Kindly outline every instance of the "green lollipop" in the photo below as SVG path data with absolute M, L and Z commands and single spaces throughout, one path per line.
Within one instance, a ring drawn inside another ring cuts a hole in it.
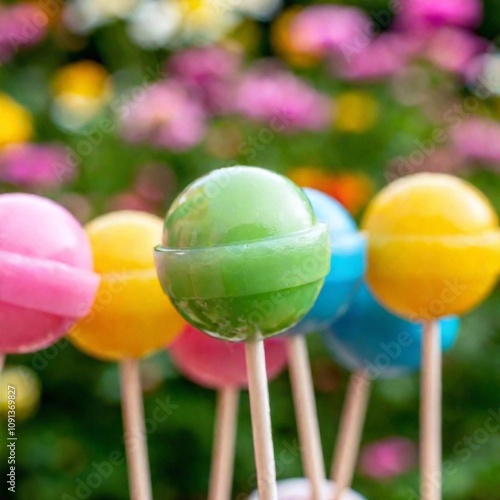
M 330 258 L 329 232 L 326 225 L 318 223 L 307 197 L 295 184 L 280 175 L 256 167 L 233 167 L 215 171 L 188 186 L 175 200 L 166 217 L 162 244 L 155 249 L 157 271 L 163 288 L 184 318 L 195 327 L 211 335 L 225 340 L 246 341 L 246 356 L 259 494 L 260 500 L 277 500 L 277 490 L 263 339 L 289 329 L 312 308 L 329 270 Z
M 308 199 L 300 189 L 289 180 L 275 173 L 255 167 L 233 167 L 214 171 L 188 186 L 174 202 L 165 219 L 163 245 L 156 248 L 156 259 L 159 278 L 165 291 L 184 318 L 195 327 L 219 338 L 237 341 L 259 340 L 284 331 L 298 322 L 312 307 L 323 284 L 323 280 L 329 270 L 329 244 L 327 226 L 318 223 Z

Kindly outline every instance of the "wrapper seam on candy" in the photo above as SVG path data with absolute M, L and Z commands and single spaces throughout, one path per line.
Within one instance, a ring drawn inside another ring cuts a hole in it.
M 91 272 L 71 267 L 61 263 L 0 251 L 0 302 L 71 318 L 79 318 L 85 316 L 90 311 L 99 283 L 99 276 Z M 64 300 L 54 301 L 54 295 L 64 296 Z
M 199 298 L 208 299 L 252 295 L 296 287 L 323 279 L 328 272 L 328 231 L 326 225 L 318 224 L 313 229 L 285 236 L 240 244 L 216 247 L 198 248 L 190 250 L 166 249 L 158 245 L 155 250 L 157 270 L 160 276 L 165 276 L 162 283 L 167 294 L 173 298 L 182 299 Z M 287 259 L 287 270 L 282 266 L 283 258 Z
M 155 250 L 155 260 L 159 278 L 163 288 L 184 318 L 196 328 L 219 338 L 236 341 L 256 340 L 281 333 L 297 323 L 312 308 L 330 267 L 330 245 L 328 228 L 317 221 L 310 203 L 304 193 L 288 179 L 276 173 L 256 167 L 244 167 L 238 166 L 214 171 L 191 184 L 177 197 L 166 216 L 163 241 Z
M 51 200 L 34 195 L 21 193 L 0 194 L 0 322 L 4 331 L 0 337 L 0 353 L 25 353 L 44 348 L 56 341 L 80 318 L 86 315 L 90 310 L 99 285 L 99 277 L 92 269 L 92 256 L 89 242 L 81 225 L 68 211 Z
M 379 193 L 368 208 L 362 225 L 369 234 L 368 267 L 367 280 L 371 290 L 385 306 L 399 315 L 414 320 L 431 320 L 448 315 L 465 313 L 482 301 L 491 291 L 497 281 L 500 270 L 500 231 L 498 227 L 498 218 L 493 207 L 481 192 L 461 179 L 443 174 L 416 174 L 394 182 Z

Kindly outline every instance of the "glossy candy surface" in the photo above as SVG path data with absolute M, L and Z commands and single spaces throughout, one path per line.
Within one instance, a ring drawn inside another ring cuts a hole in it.
M 407 372 L 419 369 L 421 362 L 421 342 L 423 329 L 421 324 L 410 322 L 395 316 L 374 300 L 374 298 L 364 283 L 357 292 L 346 313 L 342 316 L 322 334 L 324 342 L 335 360 L 347 370 L 354 372 L 363 370 L 370 379 L 396 377 Z M 440 320 L 442 351 L 447 351 L 454 345 L 459 327 L 459 319 L 455 317 L 448 317 Z
M 345 208 L 333 198 L 317 190 L 306 188 L 304 190 L 310 202 L 319 221 L 328 225 L 330 234 L 331 254 L 330 270 L 326 278 L 322 289 L 313 307 L 301 322 L 292 329 L 291 333 L 302 333 L 319 332 L 330 324 L 337 317 L 344 312 L 361 282 L 365 270 L 366 250 L 366 238 L 357 229 L 355 222 Z
M 85 228 L 91 243 L 94 255 L 95 269 L 101 276 L 101 285 L 91 312 L 74 327 L 69 339 L 83 351 L 95 357 L 107 360 L 119 360 L 130 357 L 139 358 L 167 345 L 183 330 L 184 322 L 162 291 L 154 270 L 153 248 L 162 232 L 162 222 L 160 218 L 146 213 L 133 211 L 122 211 L 108 214 L 97 218 L 88 224 Z
M 309 482 L 306 478 L 295 478 L 293 479 L 287 479 L 278 482 L 278 500 L 310 500 L 312 497 Z M 366 500 L 364 497 L 350 489 L 342 495 L 341 500 Z M 332 498 L 334 483 L 330 481 L 325 482 L 324 492 L 325 498 Z M 249 496 L 248 500 L 258 500 L 259 498 L 258 492 L 256 491 Z
M 47 199 L 32 194 L 0 194 L 0 354 L 32 352 L 47 347 L 65 334 L 77 319 L 87 314 L 93 302 L 100 278 L 92 271 L 92 255 L 89 242 L 80 224 L 66 209 Z
M 213 389 L 221 389 L 228 386 L 247 387 L 248 383 L 246 365 L 245 349 L 244 344 L 219 340 L 207 335 L 187 324 L 180 337 L 176 339 L 168 350 L 176 366 L 182 374 L 196 384 Z M 267 339 L 265 345 L 267 374 L 269 381 L 279 375 L 285 368 L 287 363 L 286 340 L 282 337 Z
M 258 340 L 281 332 L 296 324 L 313 306 L 329 268 L 330 254 L 328 231 L 325 225 L 318 223 L 307 197 L 295 184 L 278 174 L 255 167 L 233 167 L 214 171 L 188 186 L 175 200 L 166 217 L 162 245 L 156 248 L 156 262 L 160 281 L 176 307 L 186 320 L 198 329 L 217 337 L 232 341 Z
M 492 206 L 483 194 L 470 184 L 453 176 L 441 174 L 416 174 L 399 180 L 391 184 L 379 193 L 368 208 L 362 226 L 369 234 L 368 268 L 367 281 L 375 296 L 389 309 L 406 318 L 430 320 L 448 315 L 465 313 L 484 299 L 494 286 L 500 270 L 500 232 L 498 228 L 498 218 Z

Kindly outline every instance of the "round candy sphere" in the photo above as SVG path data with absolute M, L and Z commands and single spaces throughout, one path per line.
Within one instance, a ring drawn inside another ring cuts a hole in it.
M 156 260 L 159 279 L 176 307 L 188 322 L 197 328 L 219 338 L 236 341 L 263 339 L 286 330 L 297 323 L 313 306 L 329 269 L 330 249 L 327 226 L 319 223 L 305 194 L 293 182 L 280 175 L 257 167 L 232 167 L 214 171 L 188 186 L 175 200 L 166 217 L 162 245 L 156 248 Z
M 278 482 L 278 500 L 309 500 L 312 498 L 309 480 L 305 478 L 296 478 L 292 479 L 287 479 Z M 342 495 L 341 500 L 366 500 L 364 497 L 350 489 L 347 489 Z M 335 490 L 335 484 L 331 481 L 325 481 L 324 492 L 324 498 L 331 498 Z M 248 500 L 259 500 L 258 491 L 254 491 L 249 497 Z
M 101 276 L 101 284 L 92 311 L 75 326 L 70 335 L 70 339 L 78 348 L 91 355 L 104 360 L 120 360 L 126 358 L 139 358 L 167 345 L 181 332 L 185 323 L 164 295 L 158 282 L 154 268 L 153 247 L 162 232 L 162 222 L 160 218 L 146 213 L 134 211 L 120 211 L 101 216 L 87 225 L 86 230 L 94 253 L 95 269 Z
M 380 192 L 370 205 L 364 218 L 363 227 L 369 234 L 368 268 L 367 279 L 372 292 L 387 308 L 402 316 L 415 320 L 419 319 L 430 320 L 452 314 L 462 314 L 474 307 L 490 292 L 496 281 L 500 268 L 500 234 L 497 215 L 486 197 L 473 186 L 455 177 L 441 174 L 417 174 L 396 181 Z
M 0 323 L 2 331 L 0 338 L 0 353 L 6 354 L 31 352 L 47 347 L 65 334 L 76 320 L 88 313 L 93 302 L 100 278 L 92 270 L 92 255 L 90 245 L 81 225 L 66 209 L 47 199 L 27 194 L 2 194 L 0 198 Z
M 395 377 L 419 368 L 421 363 L 421 343 L 423 332 L 422 324 L 407 321 L 390 313 L 374 299 L 367 287 L 363 284 L 352 301 L 346 313 L 337 320 L 322 334 L 323 339 L 333 358 L 346 369 L 352 372 L 363 371 L 370 379 Z M 455 317 L 447 317 L 439 321 L 441 336 L 442 350 L 447 351 L 454 345 L 459 327 L 459 319 Z
M 323 330 L 337 317 L 344 312 L 361 282 L 365 271 L 366 249 L 366 237 L 358 232 L 355 222 L 345 208 L 333 198 L 317 190 L 306 188 L 304 190 L 310 202 L 319 221 L 328 225 L 330 234 L 331 254 L 330 271 L 326 277 L 323 287 L 313 307 L 305 317 L 292 329 L 290 333 L 306 333 Z
M 169 353 L 178 369 L 186 378 L 199 385 L 216 390 L 231 386 L 243 388 L 248 385 L 244 344 L 219 340 L 207 335 L 187 324 L 181 336 L 176 339 L 169 349 Z M 280 337 L 265 340 L 266 363 L 268 379 L 276 378 L 285 368 L 287 363 L 286 339 Z

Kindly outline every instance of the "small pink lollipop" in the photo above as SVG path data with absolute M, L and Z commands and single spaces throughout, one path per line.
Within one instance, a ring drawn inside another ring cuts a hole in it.
M 34 352 L 49 346 L 65 334 L 76 320 L 90 312 L 100 279 L 94 272 L 90 245 L 81 225 L 67 210 L 50 200 L 34 195 L 15 193 L 0 195 L 0 371 L 3 364 L 4 355 Z
M 234 459 L 234 452 L 239 391 L 248 386 L 245 349 L 245 344 L 219 340 L 209 336 L 187 324 L 183 333 L 170 347 L 168 351 L 178 369 L 186 378 L 199 385 L 218 391 L 218 400 L 211 473 L 209 489 L 209 500 L 229 500 L 231 495 Z M 265 347 L 267 375 L 269 379 L 276 378 L 287 366 L 286 339 L 278 337 L 269 339 L 264 342 Z

